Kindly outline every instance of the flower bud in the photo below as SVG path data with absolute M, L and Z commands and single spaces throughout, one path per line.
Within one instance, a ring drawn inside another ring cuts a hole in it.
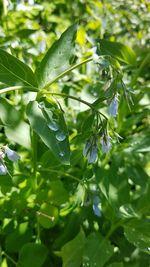
M 7 168 L 1 161 L 0 163 L 0 175 L 6 175 L 7 173 Z
M 20 156 L 13 150 L 12 150 L 7 146 L 4 147 L 5 151 L 6 155 L 7 155 L 8 159 L 14 162 L 19 160 L 20 158 Z
M 109 106 L 108 111 L 109 109 L 109 113 L 112 117 L 116 117 L 116 116 L 118 112 L 118 99 L 117 94 L 112 100 Z

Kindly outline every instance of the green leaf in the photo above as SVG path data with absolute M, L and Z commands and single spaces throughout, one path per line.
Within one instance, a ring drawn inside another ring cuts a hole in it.
M 66 133 L 66 128 L 62 113 L 59 116 L 57 112 L 58 118 L 58 122 L 60 122 L 61 123 L 60 128 L 61 130 L 63 127 L 63 131 L 66 135 L 66 138 L 62 141 L 57 140 L 56 135 L 59 133 L 56 131 L 52 131 L 48 126 L 48 118 L 49 117 L 45 118 L 41 109 L 40 107 L 39 109 L 38 102 L 36 101 L 32 101 L 28 104 L 27 109 L 27 115 L 31 126 L 35 132 L 39 135 L 42 140 L 52 151 L 55 156 L 64 164 L 69 164 L 70 162 L 70 151 L 68 137 Z
M 108 55 L 112 55 L 110 56 L 114 57 L 120 61 L 125 63 L 128 64 L 135 64 L 136 60 L 136 56 L 133 50 L 129 47 L 123 44 L 116 42 L 112 42 L 104 40 L 100 40 L 100 49 L 103 54 Z
M 70 26 L 61 36 L 59 40 L 55 42 L 52 46 L 48 51 L 42 61 L 39 65 L 36 71 L 36 75 L 39 87 L 39 88 L 48 87 L 49 84 L 58 76 L 70 67 L 70 61 L 73 55 L 74 50 L 74 46 L 77 29 L 77 24 L 73 24 L 75 25 Z
M 147 220 L 145 219 L 137 220 L 139 219 L 132 219 L 132 220 L 125 224 L 124 229 L 124 233 L 128 241 L 130 242 L 140 249 L 150 253 L 149 249 L 150 245 L 150 223 L 148 219 Z
M 32 232 L 31 228 L 28 228 L 28 224 L 29 223 L 25 222 L 19 225 L 16 230 L 9 234 L 6 239 L 6 249 L 10 252 L 18 252 L 24 244 L 25 244 L 31 240 L 32 236 Z
M 0 80 L 1 82 L 11 86 L 19 85 L 29 87 L 36 87 L 37 85 L 34 74 L 30 68 L 25 64 L 16 58 L 5 51 L 4 51 L 0 49 Z
M 40 267 L 42 266 L 46 259 L 48 254 L 48 250 L 47 249 L 43 244 L 27 243 L 22 248 L 19 254 L 19 265 L 22 267 L 30 267 L 28 266 Z
M 64 183 L 60 180 L 55 181 L 57 180 L 53 181 L 51 181 L 50 185 L 51 189 L 48 193 L 49 200 L 55 205 L 59 205 L 63 204 L 67 202 L 69 198 L 69 195 L 63 184 Z
M 61 250 L 61 255 L 63 262 L 63 267 L 80 267 L 82 262 L 83 251 L 85 242 L 85 236 L 83 231 L 81 230 L 77 236 L 72 240 L 63 246 Z
M 39 222 L 43 227 L 48 229 L 54 227 L 55 223 L 56 224 L 58 220 L 58 210 L 55 206 L 45 203 L 44 202 L 41 206 L 41 207 L 38 214 L 38 220 Z
M 104 265 L 110 258 L 113 254 L 113 246 L 111 246 L 109 241 L 103 237 L 98 233 L 91 233 L 88 237 L 86 241 L 83 258 L 83 266 L 94 267 L 103 267 Z

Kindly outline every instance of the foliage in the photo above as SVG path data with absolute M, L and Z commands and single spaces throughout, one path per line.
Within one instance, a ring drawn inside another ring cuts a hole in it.
M 25 267 L 29 266 L 42 267 L 52 266 L 75 267 L 107 267 L 145 267 L 149 266 L 150 242 L 150 208 L 149 204 L 150 184 L 149 176 L 150 172 L 149 110 L 150 102 L 149 84 L 150 74 L 149 20 L 150 4 L 147 0 L 121 1 L 66 1 L 62 0 L 52 1 L 9 1 L 2 0 L 0 4 L 1 19 L 0 26 L 0 135 L 1 139 L 0 158 L 0 263 L 2 267 L 12 266 Z

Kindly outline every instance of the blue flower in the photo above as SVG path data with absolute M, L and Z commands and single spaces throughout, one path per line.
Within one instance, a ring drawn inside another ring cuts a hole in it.
M 118 112 L 118 98 L 116 94 L 115 96 L 112 100 L 109 106 L 108 111 L 109 109 L 109 113 L 112 117 L 116 117 L 116 116 Z
M 103 154 L 108 152 L 111 148 L 112 146 L 110 142 L 110 136 L 108 135 L 105 137 L 103 137 L 102 142 L 102 152 Z
M 100 198 L 98 196 L 94 196 L 93 203 L 93 210 L 95 215 L 99 217 L 101 217 L 101 210 L 100 205 L 101 207 Z
M 88 140 L 85 145 L 83 152 L 83 154 L 86 158 L 87 156 L 88 163 L 95 163 L 97 159 L 97 147 L 96 143 L 94 144 Z
M 14 162 L 19 160 L 20 158 L 20 156 L 13 150 L 12 150 L 7 146 L 5 146 L 4 149 L 7 156 L 9 160 L 10 160 Z
M 0 175 L 6 175 L 8 171 L 7 172 L 7 168 L 1 161 L 0 164 Z

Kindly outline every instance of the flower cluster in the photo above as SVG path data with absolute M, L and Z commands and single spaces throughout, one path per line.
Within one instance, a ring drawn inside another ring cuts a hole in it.
M 13 150 L 12 150 L 6 145 L 7 146 L 3 146 L 0 151 L 0 175 L 6 175 L 8 172 L 8 170 L 4 162 L 4 159 L 6 155 L 7 157 L 10 161 L 15 162 L 19 160 L 20 158 L 20 156 Z
M 96 137 L 95 136 L 95 140 L 93 136 L 90 140 L 89 138 L 85 144 L 83 151 L 83 157 L 84 155 L 87 159 L 89 164 L 90 163 L 95 163 L 97 161 L 98 153 L 98 147 L 100 143 L 102 147 L 102 153 L 104 154 L 108 152 L 111 148 L 112 147 L 111 143 L 111 139 L 109 135 L 107 134 L 108 135 L 103 135 L 99 142 L 98 141 Z

